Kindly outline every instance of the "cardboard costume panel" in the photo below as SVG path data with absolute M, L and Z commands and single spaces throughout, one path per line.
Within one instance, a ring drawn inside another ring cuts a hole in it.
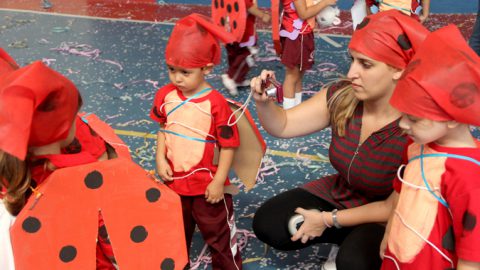
M 244 1 L 224 0 L 212 0 L 212 19 L 214 23 L 222 27 L 228 32 L 234 35 L 237 42 L 240 42 L 246 29 L 247 11 L 246 6 Z
M 122 157 L 131 160 L 131 157 L 129 147 L 117 136 L 112 128 L 106 123 L 100 119 L 94 114 L 88 113 L 80 113 L 79 115 L 90 127 L 94 131 L 107 143 L 114 148 L 119 157 Z
M 11 230 L 16 269 L 95 269 L 96 253 L 99 211 L 103 217 L 118 266 L 121 270 L 136 269 L 183 269 L 188 259 L 183 226 L 181 204 L 177 194 L 165 186 L 149 178 L 144 170 L 129 160 L 119 158 L 110 160 L 57 170 L 38 188 L 40 196 L 33 194 L 19 215 Z
M 247 191 L 254 187 L 262 161 L 266 151 L 266 145 L 255 123 L 248 110 L 245 110 L 244 116 L 240 116 L 242 110 L 238 110 L 235 114 L 236 119 L 240 119 L 237 124 L 240 140 L 240 146 L 236 149 L 232 166 L 236 174 L 245 186 Z M 232 111 L 236 111 L 242 104 L 232 100 L 228 99 L 227 100 Z

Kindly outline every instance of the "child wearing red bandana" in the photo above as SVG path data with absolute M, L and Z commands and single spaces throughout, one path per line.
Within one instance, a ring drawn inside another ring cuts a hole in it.
M 227 43 L 234 41 L 233 36 L 211 22 L 208 18 L 198 14 L 191 14 L 176 23 L 166 47 L 165 58 L 171 83 L 159 89 L 156 95 L 150 115 L 152 119 L 160 123 L 161 128 L 157 136 L 157 145 L 156 164 L 158 174 L 170 188 L 180 195 L 182 202 L 186 241 L 189 248 L 196 224 L 212 253 L 212 269 L 242 269 L 241 257 L 236 239 L 236 229 L 234 221 L 232 196 L 224 193 L 224 186 L 229 184 L 228 174 L 233 158 L 235 148 L 239 146 L 239 138 L 235 120 L 225 98 L 204 79 L 220 61 L 221 49 L 217 39 Z M 214 152 L 219 149 L 218 164 L 215 160 Z
M 480 126 L 480 59 L 469 47 L 456 27 L 450 25 L 428 35 L 404 72 L 390 100 L 391 105 L 403 113 L 400 126 L 412 141 L 406 150 L 405 169 L 400 169 L 393 188 L 399 193 L 397 205 L 390 218 L 382 245 L 383 261 L 382 269 L 480 269 L 480 227 L 478 221 L 480 214 L 480 141 L 472 136 L 469 125 Z
M 257 45 L 256 47 L 258 37 L 257 37 L 255 24 L 256 18 L 261 19 L 263 23 L 268 23 L 270 20 L 270 15 L 264 12 L 258 8 L 256 1 L 252 0 L 245 0 L 245 3 L 247 11 L 247 17 L 245 25 L 245 31 L 240 42 L 235 42 L 231 44 L 227 44 L 226 46 L 228 58 L 228 69 L 226 74 L 222 74 L 222 82 L 232 96 L 238 96 L 237 86 L 249 86 L 250 81 L 246 79 L 246 76 L 253 65 L 255 61 L 254 58 L 258 50 Z

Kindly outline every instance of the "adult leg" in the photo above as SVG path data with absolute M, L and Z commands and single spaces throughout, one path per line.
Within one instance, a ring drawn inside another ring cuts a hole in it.
M 326 201 L 316 196 L 301 188 L 297 188 L 282 193 L 266 201 L 256 212 L 252 224 L 253 230 L 259 240 L 279 250 L 294 250 L 303 248 L 311 245 L 315 243 L 341 243 L 346 236 L 350 231 L 349 227 L 340 229 L 332 228 L 325 230 L 322 236 L 313 239 L 304 244 L 299 241 L 291 242 L 291 235 L 288 230 L 288 220 L 295 214 L 294 210 L 298 207 L 306 209 L 316 209 L 326 211 L 331 211 L 334 207 Z
M 238 245 L 237 240 L 235 220 L 233 212 L 233 204 L 231 195 L 225 194 L 224 200 L 215 204 L 208 203 L 203 196 L 195 196 L 193 207 L 193 215 L 198 227 L 202 234 L 204 240 L 209 246 L 212 256 L 212 270 L 242 270 L 242 262 Z
M 358 270 L 371 270 L 380 269 L 382 261 L 379 254 L 380 245 L 386 228 L 381 224 L 371 224 L 365 224 L 355 227 L 345 239 L 341 245 L 336 260 L 336 264 L 337 270 L 349 270 L 353 269 Z
M 472 34 L 469 40 L 469 44 L 472 49 L 479 55 L 480 55 L 480 0 L 478 2 L 478 8 L 476 20 L 472 31 Z

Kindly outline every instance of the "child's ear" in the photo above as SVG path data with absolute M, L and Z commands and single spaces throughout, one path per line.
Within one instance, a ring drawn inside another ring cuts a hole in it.
M 204 76 L 205 75 L 206 75 L 212 72 L 214 66 L 213 63 L 209 63 L 201 69 L 203 69 Z

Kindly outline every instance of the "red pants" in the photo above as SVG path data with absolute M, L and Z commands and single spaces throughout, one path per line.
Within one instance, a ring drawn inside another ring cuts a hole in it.
M 225 200 L 215 204 L 208 203 L 203 196 L 181 196 L 186 239 L 187 243 L 187 248 L 190 249 L 191 242 L 195 227 L 197 225 L 205 241 L 209 247 L 212 255 L 212 270 L 242 270 L 242 263 L 240 253 L 237 243 L 236 234 L 236 229 L 234 221 L 232 196 L 225 193 Z
M 240 47 L 238 42 L 226 45 L 228 60 L 228 68 L 227 75 L 237 83 L 241 83 L 245 80 L 250 68 L 246 60 L 247 57 L 250 56 L 250 50 L 246 47 Z
M 96 270 L 117 270 L 113 263 L 116 263 L 114 256 L 112 247 L 109 238 L 107 230 L 101 213 L 99 213 L 99 222 L 98 239 L 96 249 Z

